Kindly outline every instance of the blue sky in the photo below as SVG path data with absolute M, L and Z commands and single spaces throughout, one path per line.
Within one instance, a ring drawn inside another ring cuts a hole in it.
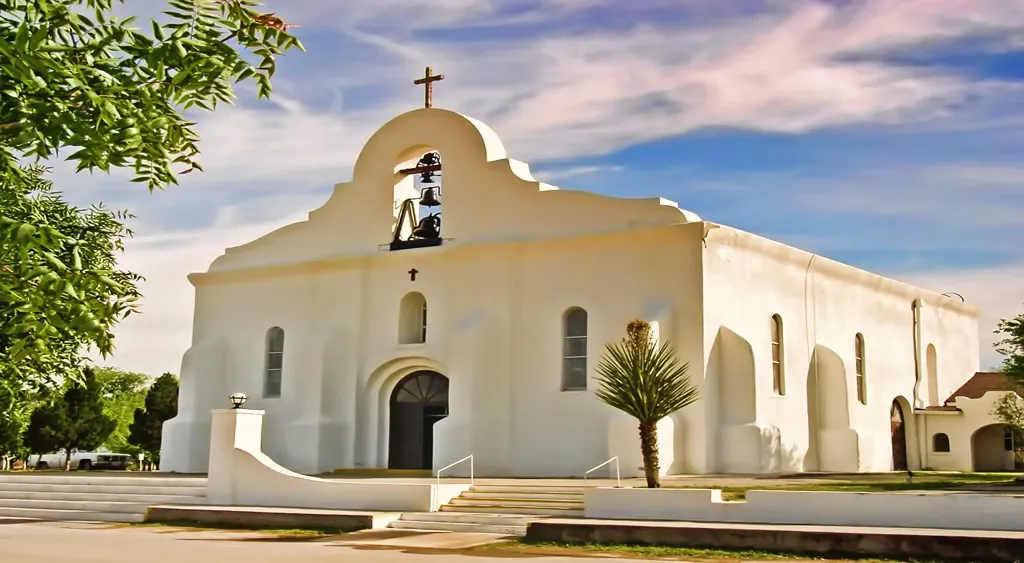
M 447 77 L 435 90 L 435 105 L 460 111 L 491 125 L 505 142 L 511 156 L 529 162 L 538 177 L 559 186 L 621 196 L 663 196 L 709 220 L 743 229 L 939 292 L 956 291 L 986 310 L 981 336 L 987 348 L 996 318 L 1024 312 L 1024 8 L 1023 0 L 760 0 L 373 0 L 270 0 L 267 7 L 293 24 L 308 50 L 281 59 L 272 102 L 255 103 L 252 91 L 240 90 L 238 105 L 199 116 L 205 172 L 166 192 L 150 195 L 116 176 L 77 177 L 69 195 L 81 203 L 99 201 L 133 210 L 140 217 L 124 263 L 146 275 L 147 313 L 121 327 L 115 365 L 151 372 L 176 371 L 189 341 L 192 296 L 185 274 L 205 269 L 221 250 L 300 218 L 325 200 L 333 184 L 346 180 L 361 144 L 387 119 L 422 104 L 422 90 L 410 84 L 428 64 Z M 144 15 L 160 12 L 159 0 L 140 0 L 131 7 Z

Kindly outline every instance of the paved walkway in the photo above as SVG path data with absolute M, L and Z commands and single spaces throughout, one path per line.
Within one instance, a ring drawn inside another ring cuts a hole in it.
M 35 563 L 109 563 L 114 560 L 160 563 L 243 561 L 247 563 L 321 563 L 328 560 L 374 563 L 490 563 L 496 558 L 522 558 L 513 553 L 457 551 L 450 550 L 492 541 L 493 537 L 477 534 L 428 533 L 394 530 L 383 530 L 324 539 L 282 540 L 266 534 L 219 531 L 187 531 L 170 528 L 116 526 L 97 524 L 30 522 L 0 519 L 0 561 L 31 561 Z M 615 558 L 597 557 L 528 556 L 531 563 L 564 563 L 568 561 L 626 561 Z M 430 543 L 428 536 L 435 537 L 434 544 L 427 547 Z

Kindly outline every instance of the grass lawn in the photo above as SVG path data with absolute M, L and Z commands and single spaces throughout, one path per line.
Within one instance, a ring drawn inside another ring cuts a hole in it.
M 694 485 L 675 485 L 668 483 L 662 485 L 667 488 L 721 488 L 724 500 L 744 500 L 747 490 L 767 490 L 866 492 L 929 491 L 946 490 L 969 490 L 982 484 L 994 492 L 998 492 L 1001 485 L 1012 486 L 1018 474 L 996 473 L 965 473 L 915 472 L 912 482 L 908 482 L 905 475 L 901 473 L 893 473 L 833 476 L 822 477 L 820 482 L 807 482 L 796 484 L 754 484 L 747 486 L 733 486 L 717 487 Z
M 789 553 L 777 553 L 754 550 L 732 550 L 626 545 L 565 544 L 553 543 L 536 543 L 523 540 L 512 541 L 485 545 L 471 549 L 475 551 L 494 550 L 533 556 L 600 556 L 647 560 L 674 561 L 674 560 L 722 563 L 742 563 L 760 561 L 822 561 L 834 563 L 904 563 L 910 561 L 914 563 L 941 563 L 938 561 L 921 559 L 901 560 L 871 558 L 849 559 L 840 558 L 830 559 L 815 555 L 805 555 Z

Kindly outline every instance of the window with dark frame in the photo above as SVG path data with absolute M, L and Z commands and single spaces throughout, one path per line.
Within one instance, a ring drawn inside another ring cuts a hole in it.
M 584 309 L 576 307 L 566 312 L 563 321 L 563 354 L 562 391 L 579 391 L 587 389 L 587 344 L 588 314 Z

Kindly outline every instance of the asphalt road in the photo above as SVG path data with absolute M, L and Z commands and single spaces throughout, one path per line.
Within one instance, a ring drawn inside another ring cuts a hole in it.
M 379 542 L 347 543 L 339 535 L 337 541 L 321 540 L 285 541 L 266 534 L 219 531 L 197 531 L 158 527 L 139 527 L 110 524 L 97 524 L 54 522 L 30 522 L 0 519 L 0 561 L 31 561 L 35 563 L 109 563 L 113 562 L 168 563 L 196 562 L 293 563 L 336 561 L 366 563 L 481 563 L 504 559 L 525 559 L 532 563 L 564 563 L 568 561 L 627 561 L 605 557 L 542 557 L 494 551 L 481 552 L 443 551 L 415 546 L 409 537 L 402 538 L 406 545 L 387 545 L 389 541 L 383 536 Z

